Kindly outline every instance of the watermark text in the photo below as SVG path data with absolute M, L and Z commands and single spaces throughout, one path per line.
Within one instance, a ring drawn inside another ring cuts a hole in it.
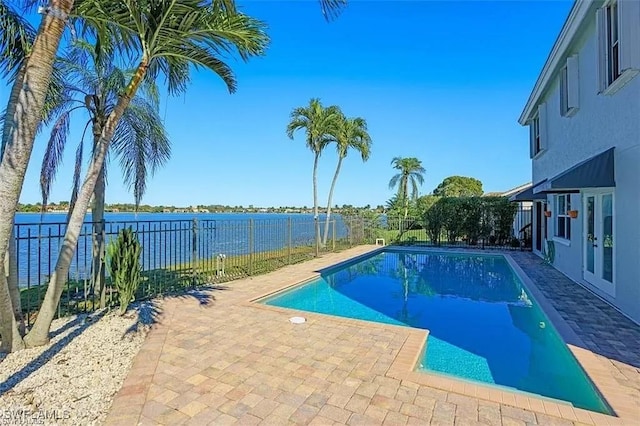
M 54 424 L 63 420 L 68 420 L 70 417 L 70 412 L 66 410 L 43 410 L 34 412 L 20 409 L 16 409 L 14 410 L 0 410 L 0 425 L 43 425 Z

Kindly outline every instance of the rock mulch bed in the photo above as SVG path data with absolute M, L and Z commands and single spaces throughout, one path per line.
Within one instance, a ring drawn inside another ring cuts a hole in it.
M 0 356 L 0 424 L 30 424 L 91 425 L 104 423 L 113 398 L 120 388 L 139 350 L 150 327 L 150 323 L 144 314 L 145 310 L 141 304 L 138 309 L 122 317 L 112 313 L 98 312 L 91 315 L 82 315 L 55 320 L 52 327 L 53 336 L 49 345 Z

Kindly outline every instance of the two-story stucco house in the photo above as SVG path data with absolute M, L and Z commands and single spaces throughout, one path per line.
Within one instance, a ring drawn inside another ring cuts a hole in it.
M 519 123 L 530 128 L 530 153 L 532 160 L 532 188 L 511 198 L 515 201 L 529 200 L 534 201 L 533 250 L 541 256 L 548 250 L 547 240 L 552 242 L 555 253 L 552 265 L 578 284 L 586 287 L 613 305 L 636 322 L 640 321 L 640 0 L 577 0 L 555 43 L 520 117 Z

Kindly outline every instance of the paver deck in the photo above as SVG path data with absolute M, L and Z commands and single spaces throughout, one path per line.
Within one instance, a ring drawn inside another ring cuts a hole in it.
M 211 303 L 203 303 L 200 298 L 187 297 L 165 300 L 159 324 L 150 332 L 110 410 L 107 425 L 164 424 L 319 424 L 416 424 L 497 425 L 634 424 L 631 416 L 637 409 L 640 423 L 640 328 L 612 308 L 529 253 L 512 253 L 513 257 L 532 279 L 574 331 L 598 357 L 607 375 L 612 375 L 630 403 L 624 420 L 573 409 L 527 403 L 525 410 L 520 400 L 482 395 L 470 396 L 464 384 L 442 390 L 442 383 L 427 384 L 401 369 L 415 362 L 425 331 L 305 313 L 307 323 L 295 325 L 288 321 L 292 311 L 260 307 L 246 302 L 252 298 L 314 276 L 316 270 L 374 249 L 370 245 L 332 254 L 264 275 L 230 282 L 227 289 L 211 290 Z

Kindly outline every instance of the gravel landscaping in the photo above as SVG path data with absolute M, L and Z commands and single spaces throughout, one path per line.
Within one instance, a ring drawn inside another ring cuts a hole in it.
M 122 317 L 113 313 L 97 312 L 93 314 L 68 317 L 54 321 L 52 328 L 53 336 L 49 345 L 0 356 L 0 424 L 31 424 L 90 425 L 103 424 L 114 396 L 120 388 L 145 337 L 152 322 L 148 315 L 139 313 L 153 312 L 157 307 L 142 304 Z

